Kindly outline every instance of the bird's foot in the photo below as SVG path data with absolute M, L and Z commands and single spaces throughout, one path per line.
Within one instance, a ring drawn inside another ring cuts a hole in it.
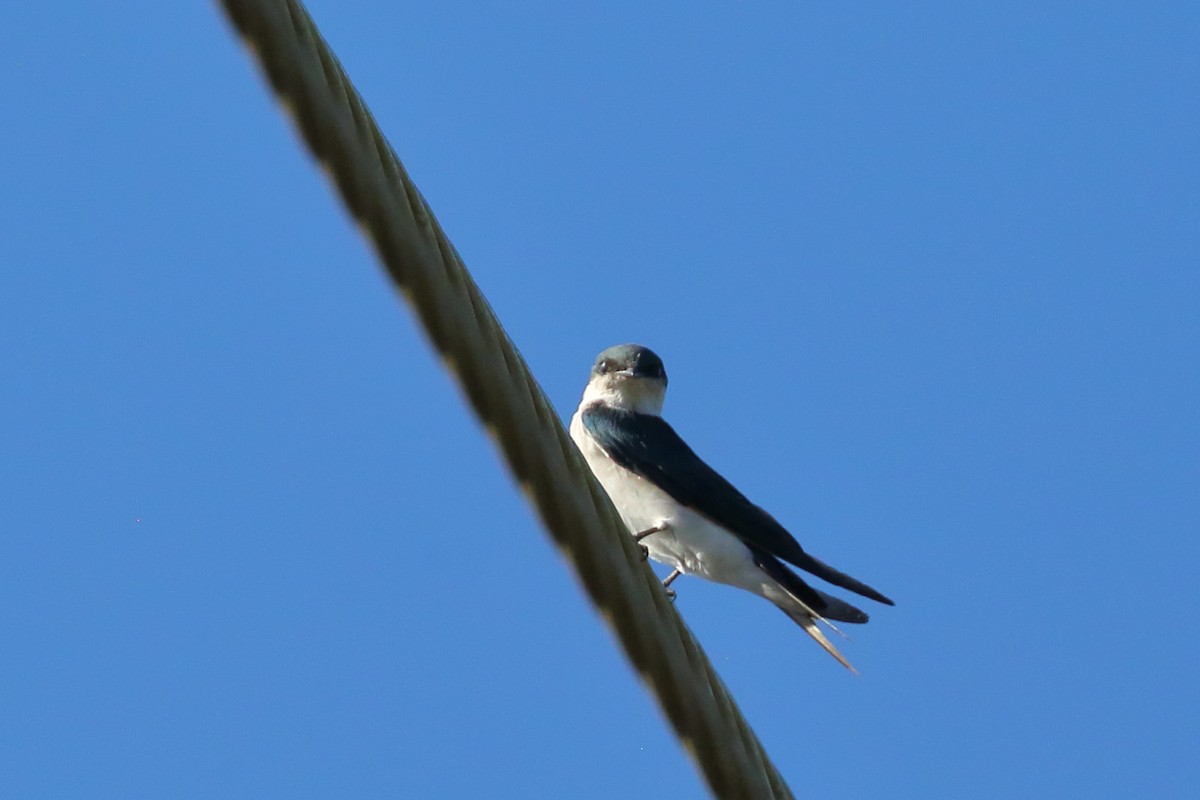
M 633 537 L 635 541 L 639 541 L 653 534 L 668 530 L 669 526 L 665 523 L 661 522 L 653 526 L 637 533 Z
M 676 568 L 663 580 L 662 584 L 669 599 L 673 601 L 677 598 L 677 592 L 669 588 L 671 583 L 682 574 L 680 569 Z
M 668 529 L 667 523 L 659 523 L 633 535 L 635 542 L 639 542 L 652 534 L 664 531 Z M 648 548 L 644 545 L 639 544 L 641 561 L 646 561 L 649 555 Z

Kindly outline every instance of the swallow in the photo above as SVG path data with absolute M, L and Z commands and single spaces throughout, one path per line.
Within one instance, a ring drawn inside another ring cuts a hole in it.
M 846 668 L 856 671 L 825 635 L 817 623 L 847 622 L 867 623 L 868 615 L 849 603 L 810 586 L 789 564 L 833 585 L 887 605 L 895 605 L 887 596 L 807 553 L 788 530 L 701 459 L 661 416 L 668 379 L 662 360 L 647 347 L 627 343 L 608 348 L 597 356 L 579 406 L 571 420 L 569 433 L 628 528 L 651 558 L 672 568 L 663 585 L 668 587 L 679 575 L 692 575 L 744 589 L 771 601 Z

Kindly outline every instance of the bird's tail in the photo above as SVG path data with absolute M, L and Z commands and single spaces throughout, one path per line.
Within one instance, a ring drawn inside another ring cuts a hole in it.
M 829 654 L 854 674 L 858 674 L 857 671 L 829 640 L 817 624 L 818 620 L 825 621 L 800 601 L 797 601 L 793 604 L 777 606 L 794 621 Z

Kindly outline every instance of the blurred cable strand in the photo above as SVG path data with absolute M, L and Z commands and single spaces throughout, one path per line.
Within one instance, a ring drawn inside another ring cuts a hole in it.
M 420 319 L 433 345 L 459 383 L 552 537 L 573 566 L 593 603 L 615 632 L 625 652 L 651 690 L 715 795 L 722 798 L 788 798 L 793 797 L 707 658 L 675 610 L 569 438 L 560 420 L 340 65 L 301 3 L 284 0 L 221 0 L 225 10 L 258 61 L 280 101 L 290 113 L 309 149 L 328 173 L 392 279 Z

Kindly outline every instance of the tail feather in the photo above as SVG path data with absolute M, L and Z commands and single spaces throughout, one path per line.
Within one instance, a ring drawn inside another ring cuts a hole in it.
M 829 640 L 817 624 L 818 617 L 807 609 L 793 609 L 780 608 L 828 653 L 851 672 L 857 675 L 858 671 L 853 666 L 837 649 Z
M 787 560 L 796 566 L 832 584 L 885 604 L 894 606 L 894 601 L 871 587 L 832 567 L 807 553 L 803 552 L 798 556 L 789 555 Z
M 869 620 L 869 616 L 858 608 L 840 599 L 819 590 L 814 590 L 826 604 L 820 611 L 820 616 L 826 621 L 835 621 L 859 624 L 864 624 Z
M 840 635 L 845 636 L 829 620 L 857 623 L 867 622 L 867 615 L 848 603 L 809 586 L 797 575 L 775 558 L 760 550 L 750 548 L 755 562 L 771 582 L 757 593 L 770 600 L 794 621 L 829 654 L 853 673 L 858 674 L 856 670 L 833 645 L 818 626 L 817 621 L 823 622 Z

